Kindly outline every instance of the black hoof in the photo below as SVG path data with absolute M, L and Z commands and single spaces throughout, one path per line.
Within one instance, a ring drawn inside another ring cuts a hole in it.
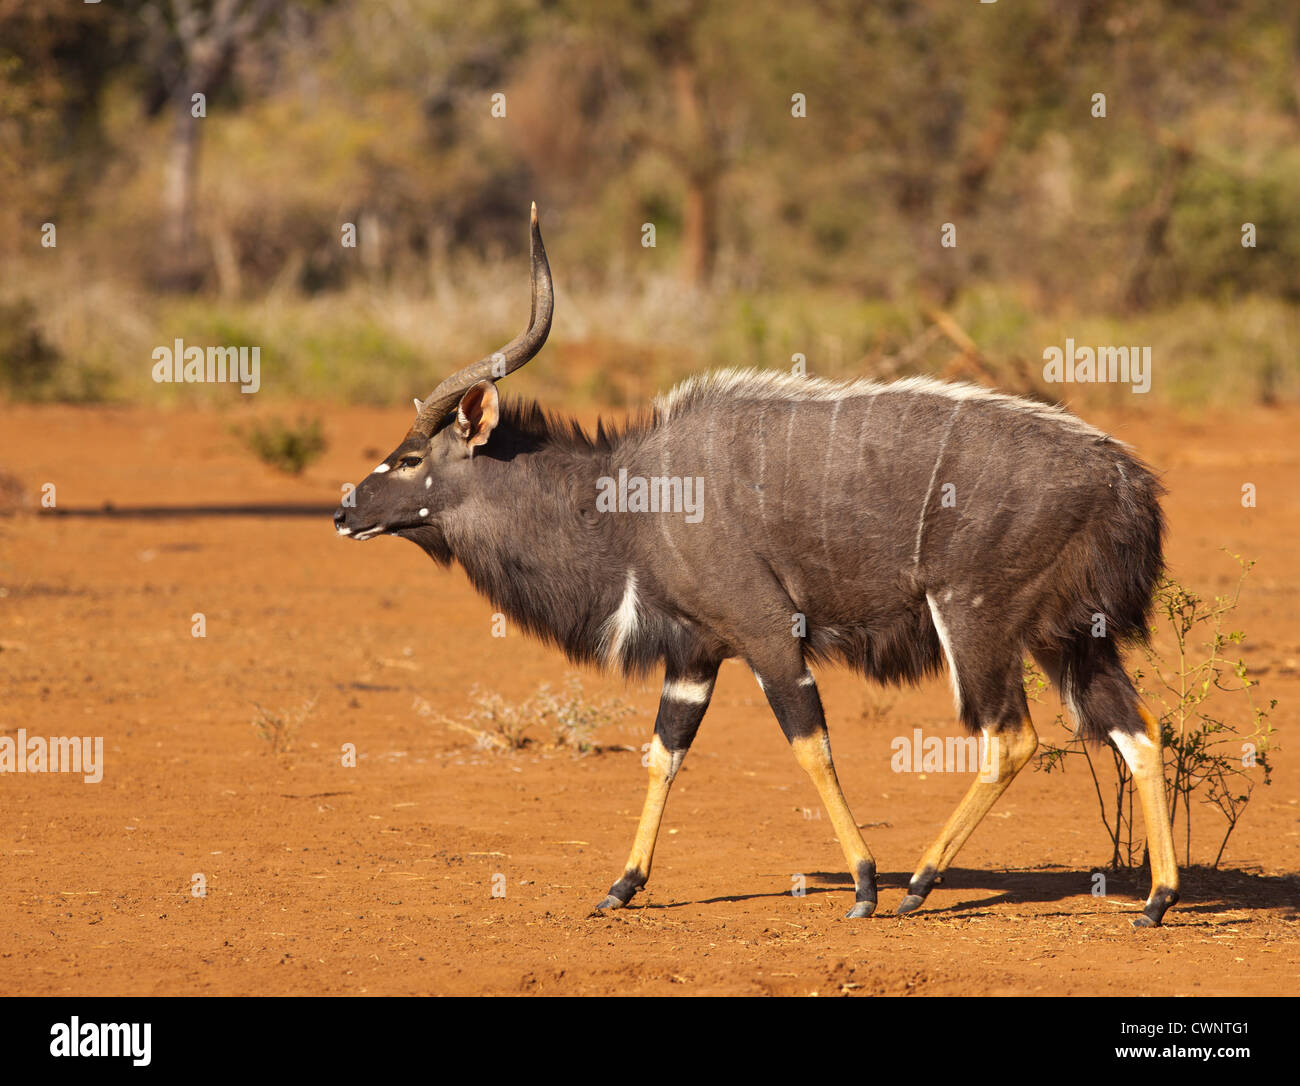
M 635 870 L 626 871 L 622 878 L 612 886 L 606 898 L 596 906 L 591 915 L 595 916 L 604 915 L 612 910 L 622 908 L 630 902 L 634 895 L 642 890 L 646 880 L 646 876 Z
M 1179 900 L 1178 891 L 1159 886 L 1151 895 L 1140 916 L 1133 921 L 1133 926 L 1137 928 L 1144 928 L 1161 926 L 1164 913 Z
M 896 909 L 896 915 L 906 915 L 918 910 L 925 900 L 923 896 L 915 894 L 908 894 Z
M 858 919 L 872 916 L 875 910 L 877 902 L 873 901 L 858 901 L 845 916 L 848 919 Z
M 926 865 L 909 883 L 909 892 L 896 910 L 896 915 L 905 915 L 913 912 L 920 908 L 932 887 L 938 880 L 939 874 L 934 867 Z

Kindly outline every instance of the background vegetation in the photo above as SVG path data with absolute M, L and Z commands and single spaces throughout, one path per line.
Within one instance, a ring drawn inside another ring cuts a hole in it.
M 788 367 L 797 353 L 817 375 L 939 373 L 1075 401 L 1272 402 L 1297 398 L 1300 282 L 1300 9 L 1266 0 L 1072 0 L 983 4 L 942 0 L 604 0 L 132 0 L 43 4 L 0 0 L 0 386 L 11 398 L 240 400 L 236 387 L 153 385 L 151 351 L 162 344 L 261 346 L 264 395 L 398 403 L 508 338 L 525 319 L 527 204 L 538 200 L 559 290 L 553 345 L 511 387 L 576 404 L 627 405 L 691 372 L 725 363 Z M 1079 343 L 1152 346 L 1152 393 L 1042 385 L 1042 350 L 1071 336 Z M 943 223 L 956 225 L 957 247 L 940 246 Z M 1256 247 L 1240 244 L 1246 222 L 1256 225 Z M 356 225 L 357 246 L 341 244 L 346 223 Z M 645 223 L 655 225 L 656 247 L 642 246 Z M 1093 117 L 1096 93 L 1106 95 L 1106 117 Z M 807 116 L 792 115 L 793 95 L 804 95 Z

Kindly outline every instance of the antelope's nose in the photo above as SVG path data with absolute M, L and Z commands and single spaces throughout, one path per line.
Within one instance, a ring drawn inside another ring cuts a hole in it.
M 333 519 L 336 530 L 340 530 L 345 527 L 346 513 L 341 505 L 335 512 Z

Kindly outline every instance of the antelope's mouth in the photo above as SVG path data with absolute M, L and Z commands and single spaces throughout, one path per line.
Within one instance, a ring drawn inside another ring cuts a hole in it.
M 337 534 L 341 537 L 345 537 L 357 541 L 365 541 L 387 530 L 382 526 L 376 525 L 355 532 L 352 528 L 340 524 L 336 528 Z

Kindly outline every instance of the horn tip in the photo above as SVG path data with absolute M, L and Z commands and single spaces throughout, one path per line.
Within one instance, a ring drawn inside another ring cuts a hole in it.
M 534 227 L 538 225 L 538 211 L 536 202 L 534 200 L 531 205 L 530 224 Z

